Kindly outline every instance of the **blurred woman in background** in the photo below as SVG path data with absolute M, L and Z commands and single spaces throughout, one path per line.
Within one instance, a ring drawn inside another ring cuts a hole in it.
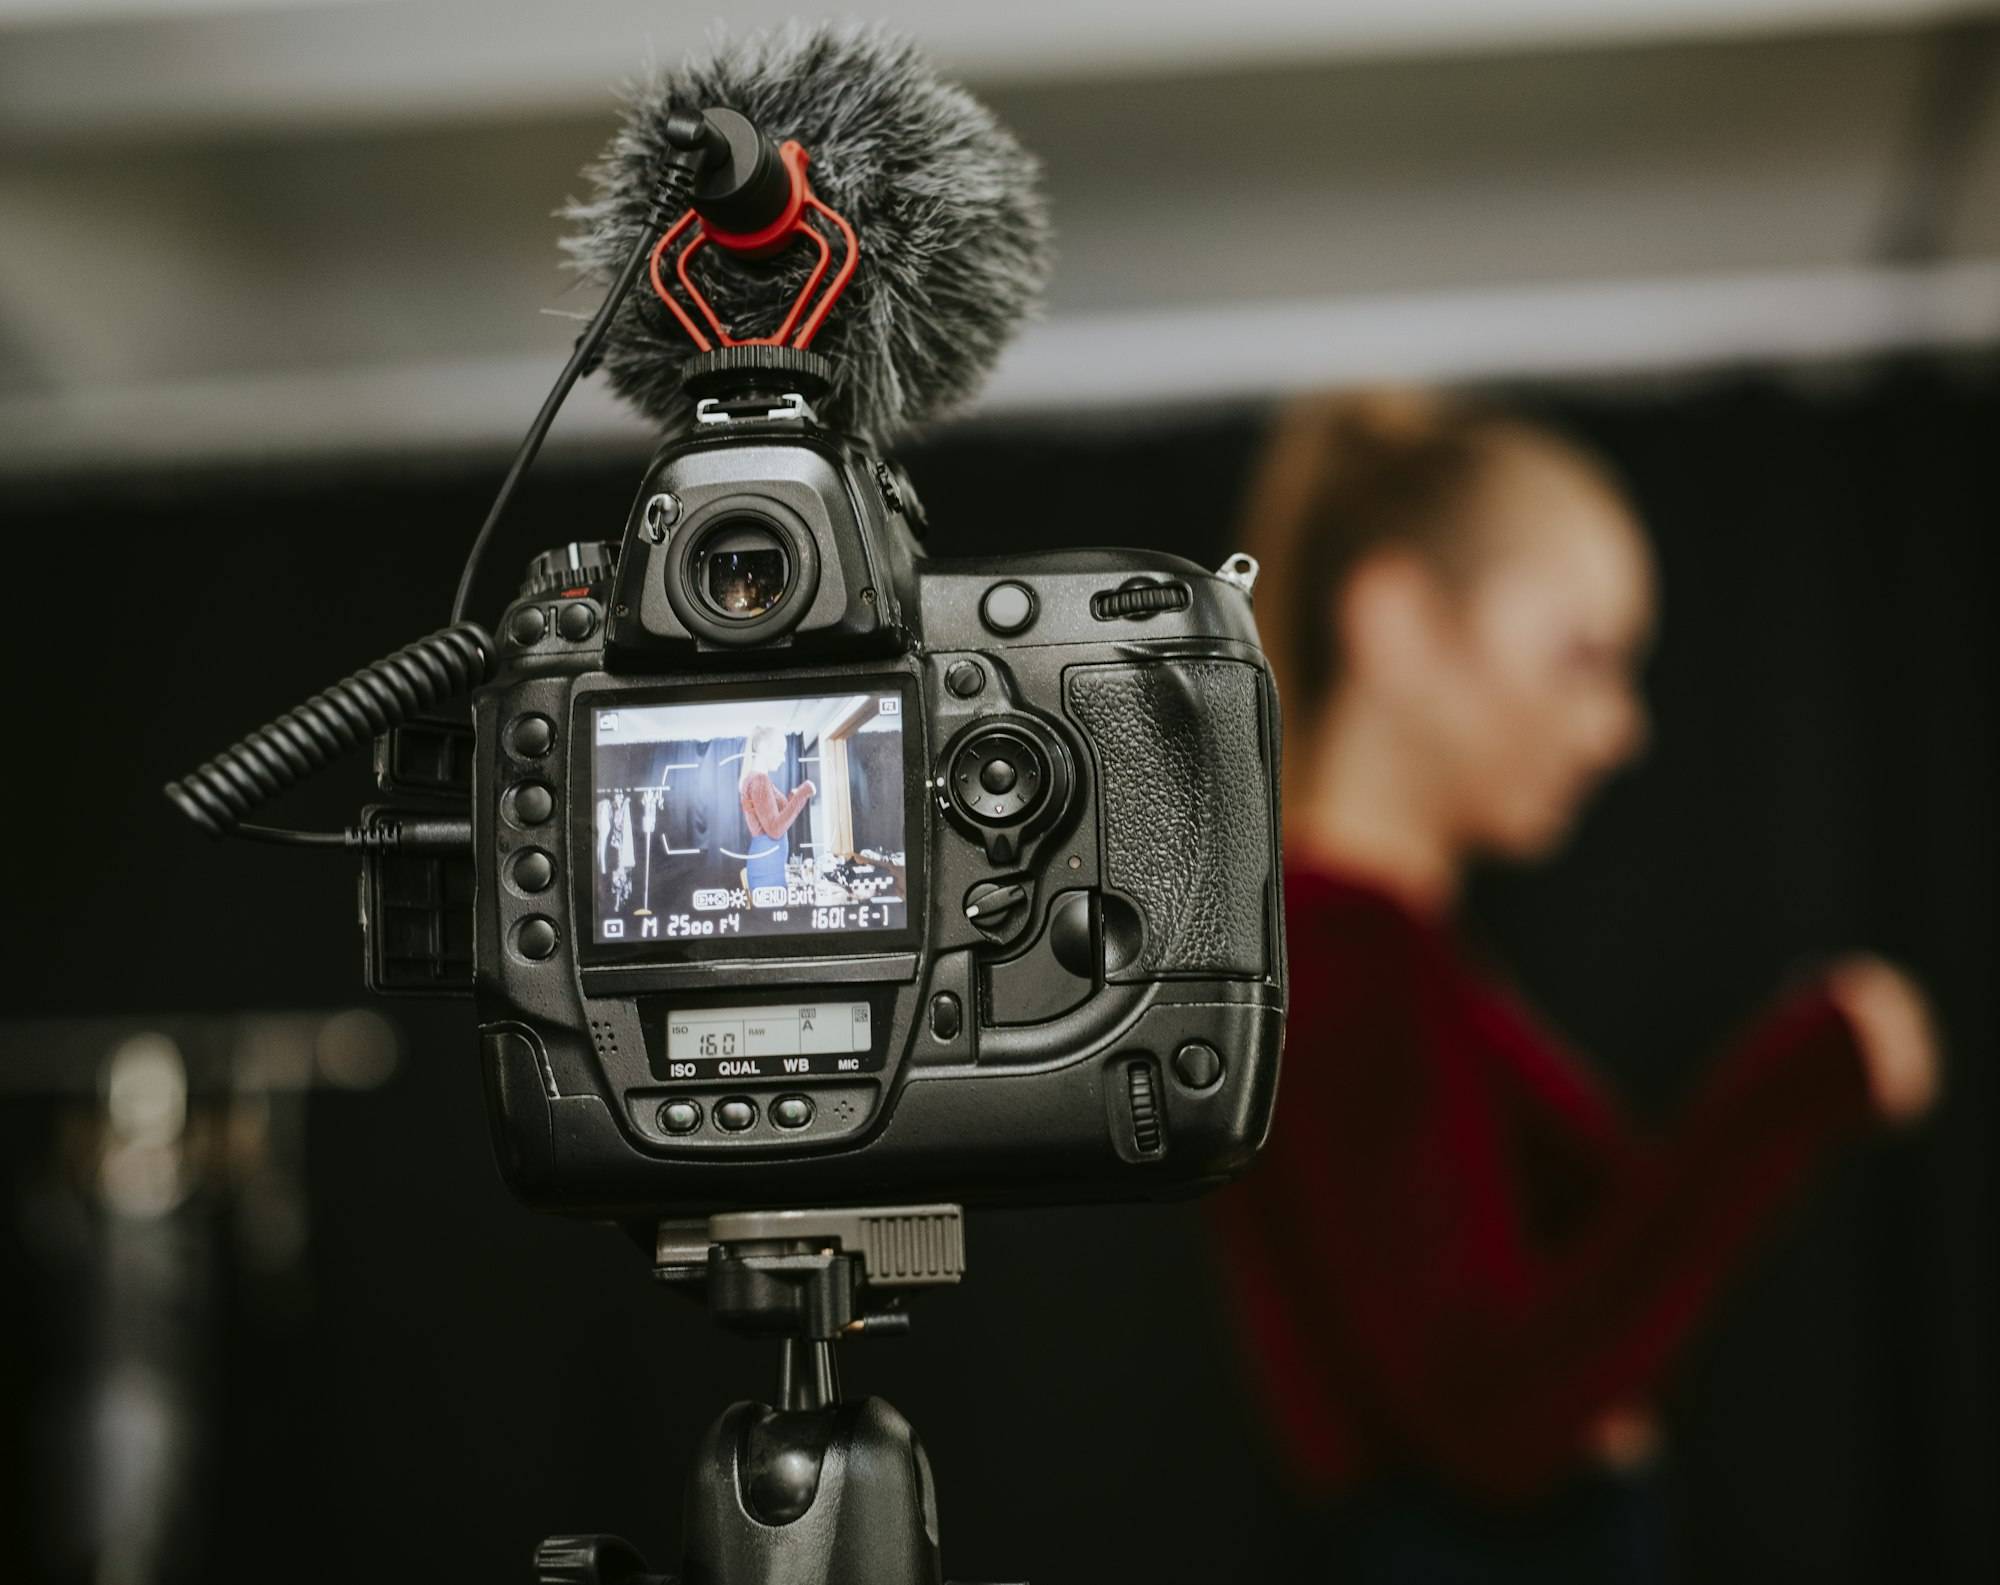
M 1715 1066 L 1670 1130 L 1639 1138 L 1593 1074 L 1469 956 L 1454 933 L 1453 912 L 1467 866 L 1478 857 L 1532 860 L 1557 847 L 1591 790 L 1642 747 L 1647 725 L 1635 678 L 1655 620 L 1652 560 L 1630 504 L 1603 464 L 1526 421 L 1441 399 L 1393 394 L 1305 401 L 1282 417 L 1253 494 L 1249 547 L 1264 564 L 1259 620 L 1281 687 L 1285 721 L 1286 878 L 1292 1005 L 1278 1116 L 1265 1158 L 1218 1206 L 1257 1374 L 1298 1484 L 1317 1506 L 1312 1549 L 1340 1581 L 1656 1580 L 1665 1566 L 1644 1476 L 1655 1434 L 1647 1405 L 1671 1359 L 1777 1210 L 1835 1145 L 1873 1120 L 1914 1119 L 1933 1099 L 1937 1065 L 1923 999 L 1901 972 L 1875 959 L 1852 958 L 1789 993 Z

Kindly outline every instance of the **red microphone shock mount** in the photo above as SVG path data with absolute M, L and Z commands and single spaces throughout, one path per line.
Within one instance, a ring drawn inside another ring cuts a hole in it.
M 813 193 L 806 172 L 810 157 L 798 140 L 785 140 L 777 152 L 788 181 L 788 196 L 776 218 L 757 230 L 739 233 L 719 229 L 691 207 L 675 220 L 651 250 L 648 269 L 653 289 L 702 353 L 720 346 L 765 345 L 807 349 L 832 308 L 853 277 L 859 253 L 858 241 L 850 223 Z M 802 239 L 817 249 L 817 260 L 779 327 L 767 337 L 737 338 L 728 331 L 690 273 L 691 260 L 709 243 L 743 257 L 766 258 Z M 836 267 L 828 224 L 841 241 L 841 258 Z

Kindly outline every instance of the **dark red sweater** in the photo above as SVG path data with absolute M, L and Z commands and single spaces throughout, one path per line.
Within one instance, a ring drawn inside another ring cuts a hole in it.
M 744 779 L 739 790 L 739 800 L 751 835 L 774 839 L 784 837 L 812 795 L 803 784 L 783 798 L 778 794 L 769 774 L 759 771 Z
M 1489 1500 L 1524 1500 L 1550 1487 L 1585 1461 L 1585 1432 L 1607 1410 L 1642 1400 L 1771 1214 L 1831 1143 L 1870 1115 L 1865 1076 L 1847 1023 L 1816 988 L 1783 1004 L 1721 1061 L 1669 1131 L 1637 1138 L 1586 1070 L 1501 989 L 1471 970 L 1451 936 L 1364 883 L 1296 868 L 1286 874 L 1292 1000 L 1276 1123 L 1263 1160 L 1216 1203 L 1258 1379 L 1302 1483 L 1327 1493 L 1376 1474 L 1417 1471 Z

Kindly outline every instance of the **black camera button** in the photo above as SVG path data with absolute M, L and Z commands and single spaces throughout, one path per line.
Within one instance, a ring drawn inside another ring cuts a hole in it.
M 514 789 L 511 800 L 513 818 L 517 824 L 528 826 L 539 825 L 549 820 L 554 811 L 554 794 L 546 784 L 539 782 L 526 782 Z
M 1049 950 L 1056 963 L 1071 975 L 1090 982 L 1097 973 L 1099 964 L 1098 925 L 1095 894 L 1085 889 L 1073 889 L 1059 893 L 1051 903 L 1046 931 Z
M 985 763 L 980 769 L 979 782 L 989 794 L 1001 795 L 1012 791 L 1022 774 L 1012 760 L 1002 756 L 996 756 Z
M 702 1109 L 696 1101 L 685 1098 L 676 1098 L 662 1103 L 657 1112 L 657 1122 L 662 1131 L 671 1135 L 684 1135 L 692 1133 L 700 1127 L 702 1120 Z
M 942 1043 L 950 1043 L 956 1040 L 962 1030 L 962 1006 L 957 996 L 949 992 L 941 992 L 933 996 L 929 1004 L 929 1027 L 932 1037 Z
M 1174 1055 L 1172 1064 L 1175 1075 L 1186 1088 L 1199 1091 L 1210 1089 L 1220 1081 L 1223 1071 L 1223 1061 L 1214 1049 L 1205 1043 L 1197 1041 L 1184 1044 Z
M 537 914 L 523 921 L 516 934 L 516 946 L 522 957 L 536 961 L 544 960 L 555 954 L 559 941 L 558 929 L 553 921 Z
M 533 894 L 545 891 L 554 880 L 555 866 L 552 855 L 538 848 L 527 848 L 516 854 L 511 864 L 510 875 L 514 886 L 523 893 Z
M 515 720 L 508 729 L 507 738 L 508 746 L 515 755 L 524 758 L 538 758 L 547 753 L 554 741 L 554 725 L 547 716 L 539 714 L 527 714 Z
M 519 609 L 509 621 L 509 634 L 518 645 L 531 646 L 541 641 L 546 634 L 548 625 L 545 611 L 540 606 L 530 606 Z
M 973 698 L 980 694 L 986 686 L 987 678 L 984 668 L 975 660 L 963 659 L 952 664 L 945 674 L 945 686 L 953 696 L 963 699 Z
M 980 609 L 981 621 L 994 633 L 1004 636 L 1019 633 L 1032 624 L 1036 613 L 1036 600 L 1033 591 L 1027 585 L 1010 580 L 992 585 L 982 598 Z
M 714 1111 L 714 1117 L 717 1124 L 723 1131 L 738 1133 L 748 1130 L 755 1124 L 757 1117 L 757 1107 L 753 1101 L 744 1097 L 732 1097 L 717 1104 Z
M 556 619 L 557 629 L 562 638 L 574 642 L 580 642 L 589 638 L 596 629 L 597 619 L 595 611 L 589 604 L 581 602 L 571 602 L 561 606 Z
M 781 1129 L 794 1130 L 804 1128 L 812 1121 L 816 1108 L 810 1098 L 800 1094 L 790 1094 L 779 1097 L 771 1104 L 770 1115 L 772 1122 Z

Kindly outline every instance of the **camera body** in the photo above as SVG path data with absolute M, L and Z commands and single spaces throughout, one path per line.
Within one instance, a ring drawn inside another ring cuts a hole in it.
M 802 399 L 737 391 L 652 461 L 619 547 L 573 545 L 540 558 L 499 626 L 500 668 L 474 698 L 475 987 L 489 1111 L 504 1177 L 529 1204 L 581 1214 L 626 1217 L 935 1195 L 970 1203 L 1151 1197 L 1195 1190 L 1241 1171 L 1264 1139 L 1275 1095 L 1286 989 L 1278 845 L 1276 701 L 1242 577 L 1155 553 L 1099 550 L 934 562 L 920 552 L 921 510 L 901 470 L 818 426 Z

